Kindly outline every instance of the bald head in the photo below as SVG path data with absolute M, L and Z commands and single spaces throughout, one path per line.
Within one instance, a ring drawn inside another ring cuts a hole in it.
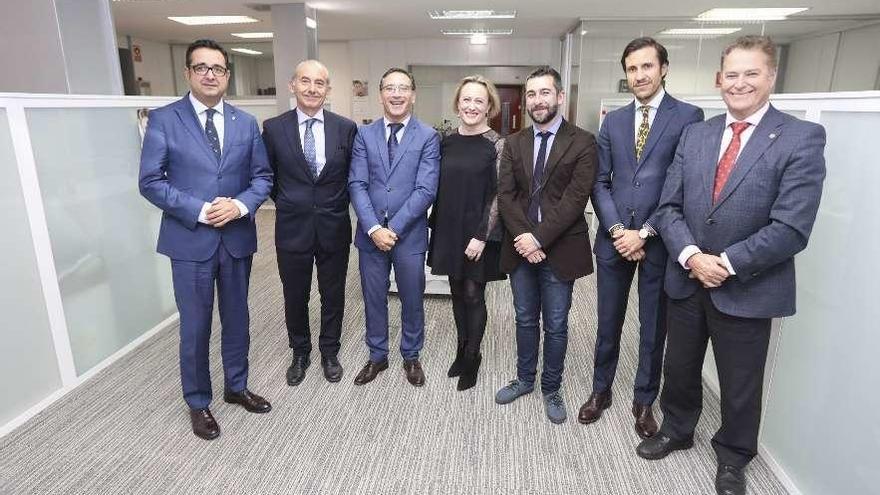
M 300 62 L 296 67 L 294 75 L 289 84 L 289 89 L 296 99 L 298 109 L 310 116 L 314 116 L 322 107 L 330 88 L 329 70 L 320 62 L 312 59 Z

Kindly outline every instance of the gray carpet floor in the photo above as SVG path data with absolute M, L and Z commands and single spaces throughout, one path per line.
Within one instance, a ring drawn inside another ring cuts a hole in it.
M 488 292 L 489 318 L 480 381 L 474 389 L 460 393 L 445 375 L 456 345 L 450 300 L 432 297 L 426 300 L 426 343 L 422 357 L 428 383 L 418 390 L 406 382 L 399 353 L 391 352 L 391 367 L 373 383 L 359 388 L 351 381 L 367 356 L 363 340 L 363 310 L 355 248 L 351 255 L 341 357 L 346 374 L 341 383 L 328 384 L 315 363 L 300 387 L 287 387 L 284 376 L 290 360 L 272 238 L 273 211 L 260 211 L 260 250 L 254 261 L 250 299 L 252 317 L 249 388 L 271 400 L 275 409 L 267 415 L 254 415 L 222 401 L 222 373 L 218 333 L 214 331 L 211 360 L 215 397 L 212 409 L 222 428 L 221 438 L 208 443 L 193 436 L 180 391 L 177 358 L 177 326 L 166 329 L 0 440 L 0 494 L 369 494 L 714 494 L 715 459 L 709 441 L 720 421 L 718 400 L 707 390 L 694 448 L 655 462 L 644 461 L 633 453 L 639 440 L 632 428 L 630 406 L 637 347 L 637 316 L 634 298 L 627 316 L 618 375 L 614 388 L 615 402 L 599 422 L 586 427 L 576 423 L 577 410 L 589 395 L 595 334 L 595 277 L 591 276 L 577 281 L 570 319 L 570 337 L 562 392 L 568 407 L 569 421 L 557 426 L 546 420 L 539 392 L 505 406 L 495 405 L 492 395 L 515 375 L 514 318 L 508 282 L 492 283 Z M 748 468 L 749 493 L 766 495 L 787 493 L 759 457 Z M 399 301 L 390 297 L 392 349 L 399 343 Z M 311 301 L 312 328 L 318 328 L 318 296 Z

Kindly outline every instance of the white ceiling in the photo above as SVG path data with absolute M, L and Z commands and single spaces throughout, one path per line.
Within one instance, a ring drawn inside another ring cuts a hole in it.
M 307 4 L 317 9 L 319 39 L 323 41 L 363 39 L 418 38 L 441 38 L 440 29 L 463 28 L 512 28 L 514 38 L 557 37 L 572 29 L 580 18 L 587 19 L 588 36 L 610 36 L 621 37 L 651 35 L 665 28 L 694 26 L 690 19 L 708 9 L 726 5 L 722 0 L 637 0 L 633 1 L 593 0 L 466 0 L 318 0 Z M 255 10 L 252 5 L 291 3 L 283 0 L 264 0 L 258 3 L 238 0 L 115 0 L 111 2 L 118 34 L 171 43 L 187 43 L 197 38 L 208 37 L 224 43 L 243 41 L 231 36 L 232 31 L 272 31 L 271 12 Z M 813 20 L 766 23 L 766 33 L 783 40 L 818 32 L 838 30 L 864 23 L 880 21 L 880 2 L 876 0 L 781 0 L 773 2 L 766 0 L 737 0 L 736 7 L 812 7 L 800 18 Z M 425 11 L 439 9 L 490 9 L 517 9 L 517 19 L 508 20 L 470 21 L 436 21 L 429 18 Z M 246 15 L 259 19 L 259 23 L 200 27 L 186 26 L 166 19 L 173 15 Z M 744 33 L 761 31 L 761 25 L 744 25 Z

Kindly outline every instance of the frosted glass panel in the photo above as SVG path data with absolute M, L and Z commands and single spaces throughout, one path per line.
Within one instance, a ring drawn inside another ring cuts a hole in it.
M 140 197 L 137 188 L 140 141 L 135 108 L 93 108 L 89 109 L 31 109 L 27 111 L 29 125 L 73 354 L 78 374 L 83 373 L 175 312 L 168 260 L 154 252 L 161 213 Z
M 876 152 L 864 143 L 874 143 L 880 133 L 880 113 L 823 112 L 820 119 L 826 127 L 828 139 L 826 153 L 828 173 L 818 218 L 807 250 L 796 258 L 798 281 L 798 314 L 784 321 L 772 389 L 765 416 L 763 442 L 805 495 L 875 493 L 879 464 L 875 454 L 880 437 L 880 424 L 876 419 L 876 411 L 880 410 L 880 395 L 876 394 L 878 361 L 880 308 L 876 301 L 880 288 L 873 260 L 880 237 L 877 227 L 876 191 L 880 181 Z M 852 258 L 855 245 L 865 247 L 867 256 Z
M 6 111 L 0 108 L 0 177 L 0 211 L 6 212 L 0 218 L 0 258 L 3 262 L 0 290 L 0 314 L 2 318 L 0 329 L 0 394 L 4 399 L 0 404 L 0 425 L 10 421 L 62 386 L 42 291 L 16 160 L 13 149 Z

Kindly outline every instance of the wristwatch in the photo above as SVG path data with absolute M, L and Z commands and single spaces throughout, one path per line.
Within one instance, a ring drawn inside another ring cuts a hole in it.
M 646 240 L 651 237 L 652 237 L 652 233 L 647 229 L 643 227 L 638 232 L 639 239 Z

